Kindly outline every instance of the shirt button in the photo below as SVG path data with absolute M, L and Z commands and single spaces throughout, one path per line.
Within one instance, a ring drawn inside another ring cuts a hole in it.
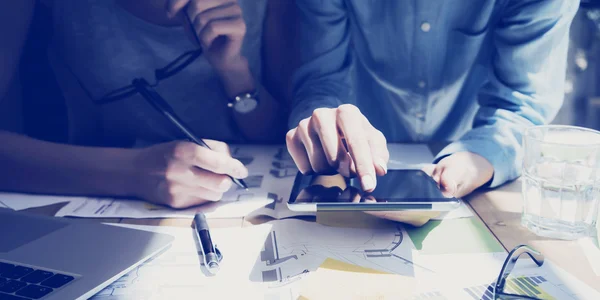
M 419 89 L 420 88 L 425 88 L 426 84 L 426 82 L 421 80 L 421 81 L 418 82 Z
M 419 112 L 417 112 L 416 114 L 415 112 L 415 117 L 419 119 L 423 119 L 424 118 L 424 114 Z
M 427 22 L 423 22 L 420 27 L 423 32 L 428 32 L 430 31 L 431 27 L 430 23 Z

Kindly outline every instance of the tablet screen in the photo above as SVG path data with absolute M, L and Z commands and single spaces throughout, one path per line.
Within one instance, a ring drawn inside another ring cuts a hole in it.
M 340 175 L 325 176 L 321 175 L 307 176 L 300 175 L 296 180 L 293 192 L 290 199 L 290 204 L 315 203 L 349 203 L 354 204 L 367 202 L 372 203 L 417 202 L 453 202 L 458 200 L 454 198 L 448 198 L 444 196 L 433 179 L 421 170 L 391 170 L 384 176 L 378 177 L 376 189 L 370 193 L 362 191 L 358 178 L 345 178 Z

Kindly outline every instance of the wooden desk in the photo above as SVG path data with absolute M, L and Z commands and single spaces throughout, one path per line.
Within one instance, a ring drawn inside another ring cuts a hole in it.
M 600 277 L 595 274 L 580 245 L 574 241 L 566 241 L 550 239 L 537 236 L 521 225 L 521 209 L 522 205 L 521 188 L 521 181 L 518 180 L 491 191 L 475 193 L 466 199 L 470 205 L 502 244 L 508 251 L 520 244 L 527 244 L 539 251 L 548 259 L 600 292 Z

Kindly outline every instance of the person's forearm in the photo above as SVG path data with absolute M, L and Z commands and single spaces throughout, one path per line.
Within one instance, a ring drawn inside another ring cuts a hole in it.
M 58 144 L 46 142 L 6 132 L 0 131 L 0 190 L 5 191 L 50 194 L 73 195 L 124 196 L 132 196 L 130 184 L 135 175 L 132 163 L 136 150 L 128 149 L 100 148 L 92 148 Z
M 285 129 L 285 123 L 287 115 L 284 104 L 276 101 L 266 89 L 261 85 L 257 86 L 256 81 L 249 68 L 246 61 L 234 67 L 222 72 L 220 76 L 229 99 L 233 99 L 234 97 L 246 92 L 257 90 L 259 99 L 258 105 L 254 111 L 245 114 L 237 113 L 232 108 L 232 113 L 244 136 L 253 141 L 271 141 L 279 137 L 283 137 Z

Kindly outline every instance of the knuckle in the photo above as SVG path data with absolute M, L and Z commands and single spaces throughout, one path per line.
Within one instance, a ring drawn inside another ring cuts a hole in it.
M 374 134 L 376 139 L 378 139 L 378 141 L 384 144 L 387 144 L 387 140 L 385 136 L 381 131 L 374 129 Z
M 179 192 L 179 188 L 175 185 L 171 184 L 169 184 L 166 186 L 166 190 L 167 196 L 171 199 L 175 199 Z
M 219 173 L 223 173 L 227 170 L 228 164 L 228 159 L 225 157 L 220 155 L 216 155 L 213 160 L 214 162 L 214 171 Z
M 293 143 L 296 130 L 297 129 L 290 129 L 286 134 L 286 143 L 288 146 L 292 144 Z
M 177 159 L 186 159 L 193 156 L 194 154 L 193 145 L 187 142 L 173 142 L 171 145 L 172 149 L 171 150 L 172 156 Z
M 337 109 L 338 116 L 339 115 L 344 115 L 351 114 L 360 113 L 360 110 L 355 105 L 349 104 L 341 104 Z
M 213 148 L 223 150 L 225 152 L 229 153 L 230 149 L 227 143 L 219 141 L 213 141 Z
M 304 131 L 305 130 L 307 130 L 310 120 L 310 118 L 306 118 L 306 119 L 301 120 L 299 124 L 298 128 Z
M 329 109 L 323 108 L 318 108 L 313 111 L 312 117 L 311 119 L 319 124 L 321 124 L 326 118 L 327 113 L 328 115 Z
M 169 161 L 166 166 L 164 174 L 164 177 L 167 179 L 171 179 L 178 176 L 181 172 L 179 164 L 178 164 L 173 161 Z

